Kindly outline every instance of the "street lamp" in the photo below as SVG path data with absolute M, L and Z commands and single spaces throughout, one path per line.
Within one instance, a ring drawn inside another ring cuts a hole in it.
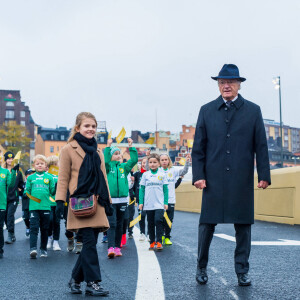
M 280 153 L 281 161 L 281 167 L 283 167 L 283 145 L 282 124 L 282 117 L 281 100 L 281 85 L 280 76 L 278 76 L 272 79 L 274 80 L 272 81 L 275 86 L 276 87 L 274 88 L 279 90 L 279 98 L 280 116 L 280 132 L 281 140 L 280 144 L 281 148 L 281 155 Z

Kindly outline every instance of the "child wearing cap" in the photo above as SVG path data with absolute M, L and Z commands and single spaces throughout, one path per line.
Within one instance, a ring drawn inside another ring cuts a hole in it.
M 130 158 L 126 163 L 122 163 L 123 160 L 120 149 L 116 147 L 111 147 L 112 139 L 108 139 L 108 146 L 104 150 L 105 163 L 110 193 L 114 210 L 113 216 L 108 216 L 110 227 L 107 233 L 108 241 L 108 257 L 113 258 L 116 256 L 122 256 L 121 249 L 120 249 L 123 230 L 123 224 L 125 212 L 128 204 L 128 196 L 129 192 L 128 179 L 128 175 L 133 167 L 138 163 L 138 154 L 136 148 L 132 147 L 133 140 L 129 137 L 128 142 Z
M 16 241 L 15 232 L 15 213 L 19 203 L 19 195 L 23 193 L 24 183 L 23 178 L 23 174 L 19 170 L 19 163 L 13 167 L 12 166 L 13 161 L 15 157 L 14 153 L 10 151 L 7 151 L 4 156 L 5 163 L 4 161 L 3 167 L 9 170 L 14 178 L 14 185 L 9 188 L 7 192 L 7 205 L 6 212 L 5 221 L 7 228 L 8 234 L 7 238 L 5 242 L 7 244 L 11 244 Z M 12 170 L 14 170 L 14 174 L 12 174 Z
M 51 206 L 50 205 L 50 195 L 55 194 L 55 184 L 52 176 L 45 172 L 47 167 L 47 160 L 45 156 L 41 155 L 36 155 L 33 160 L 34 166 L 36 172 L 27 178 L 26 187 L 26 194 L 30 199 L 29 203 L 30 219 L 30 257 L 35 259 L 37 255 L 37 243 L 39 228 L 41 232 L 40 257 L 47 257 L 47 249 L 48 231 L 49 227 Z
M 7 192 L 8 188 L 13 186 L 15 182 L 15 178 L 14 174 L 11 175 L 10 171 L 0 166 L 0 259 L 4 257 L 3 256 L 4 250 L 3 252 L 4 240 L 3 229 L 4 223 L 7 204 Z M 12 173 L 16 172 L 13 169 Z
M 30 223 L 29 204 L 29 199 L 25 192 L 24 194 L 23 192 L 22 199 L 22 216 L 26 227 L 26 231 L 25 235 L 28 239 L 30 235 Z M 36 171 L 33 169 L 29 169 L 25 171 L 25 179 L 24 188 L 25 188 L 27 180 L 28 177 Z

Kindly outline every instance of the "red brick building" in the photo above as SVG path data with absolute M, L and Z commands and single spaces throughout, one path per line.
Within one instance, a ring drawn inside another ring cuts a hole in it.
M 25 102 L 22 102 L 21 99 L 20 91 L 16 90 L 0 90 L 0 125 L 6 124 L 10 121 L 14 121 L 18 124 L 22 125 L 26 127 L 29 133 L 29 137 L 34 141 L 34 122 L 31 116 L 31 114 L 28 106 L 25 105 Z

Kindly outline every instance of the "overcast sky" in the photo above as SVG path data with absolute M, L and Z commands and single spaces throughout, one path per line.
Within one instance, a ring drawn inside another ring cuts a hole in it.
M 36 123 L 46 127 L 64 126 L 71 127 L 75 120 L 76 114 L 82 111 L 92 111 L 98 119 L 106 121 L 108 130 L 113 129 L 114 137 L 123 126 L 128 130 L 155 131 L 155 109 L 158 109 L 158 128 L 162 130 L 180 131 L 182 124 L 192 124 L 196 122 L 200 106 L 214 99 L 219 95 L 217 84 L 209 76 L 216 76 L 224 63 L 236 63 L 240 70 L 240 75 L 248 79 L 242 86 L 241 95 L 261 106 L 264 118 L 279 120 L 278 91 L 274 89 L 272 78 L 280 74 L 282 82 L 283 123 L 300 128 L 300 17 L 300 0 L 209 1 L 191 0 L 138 0 L 11 0 L 1 2 L 0 35 L 1 39 L 0 58 L 0 89 L 15 89 L 21 91 L 22 100 L 30 107 L 32 116 Z

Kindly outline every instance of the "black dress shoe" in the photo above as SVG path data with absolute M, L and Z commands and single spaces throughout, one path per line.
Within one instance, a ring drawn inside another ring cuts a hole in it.
M 72 277 L 68 284 L 70 289 L 70 292 L 73 294 L 82 294 L 82 290 L 80 288 L 80 282 L 76 282 Z
M 197 268 L 196 279 L 197 282 L 202 285 L 206 284 L 208 280 L 207 272 L 206 268 Z
M 245 274 L 237 274 L 238 282 L 239 285 L 242 286 L 249 286 L 251 285 L 251 281 L 249 276 L 248 273 L 243 273 Z
M 93 296 L 107 296 L 109 293 L 109 291 L 104 289 L 100 284 L 100 282 L 92 281 L 94 282 L 88 282 L 87 284 L 85 293 L 88 295 Z

